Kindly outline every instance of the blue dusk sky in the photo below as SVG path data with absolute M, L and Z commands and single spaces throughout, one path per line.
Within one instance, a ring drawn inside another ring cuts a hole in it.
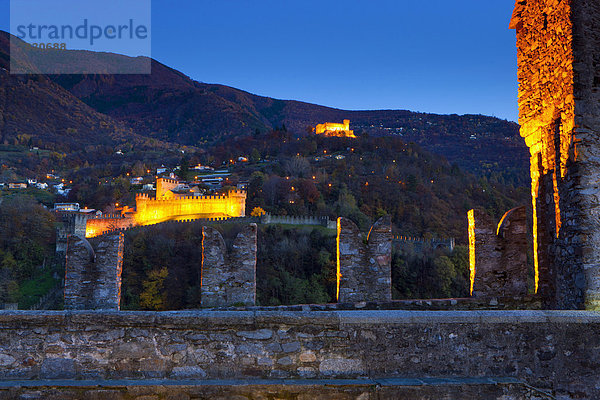
M 261 95 L 284 99 L 293 99 L 345 109 L 399 109 L 446 114 L 484 114 L 517 121 L 517 95 L 515 31 L 507 29 L 515 0 L 433 0 L 417 1 L 393 0 L 153 0 L 152 5 L 152 57 L 198 81 L 228 85 Z M 0 29 L 9 31 L 9 0 L 0 0 Z

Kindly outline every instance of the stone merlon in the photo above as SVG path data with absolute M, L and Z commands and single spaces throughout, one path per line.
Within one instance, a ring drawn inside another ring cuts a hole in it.
M 355 223 L 348 219 L 342 217 L 338 218 L 337 233 L 337 284 L 338 302 L 385 301 L 391 301 L 391 266 L 392 240 L 391 219 L 389 215 L 381 218 L 372 226 L 365 244 L 363 237 Z

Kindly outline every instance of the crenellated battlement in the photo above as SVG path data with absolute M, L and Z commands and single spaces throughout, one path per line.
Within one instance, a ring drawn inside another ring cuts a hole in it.
M 244 190 L 240 190 L 234 189 L 228 191 L 228 196 L 246 196 L 246 192 Z
M 169 198 L 152 198 L 147 195 L 140 196 L 136 196 L 136 200 L 139 199 L 143 199 L 149 202 L 169 202 L 187 200 L 197 201 L 214 200 L 223 200 L 233 196 L 219 195 L 202 195 L 198 196 L 190 195 L 181 195 L 177 197 Z M 244 191 L 242 195 L 245 195 Z
M 88 218 L 88 220 L 99 220 L 118 219 L 123 219 L 127 217 L 122 214 L 104 214 L 100 216 L 91 217 L 93 218 Z

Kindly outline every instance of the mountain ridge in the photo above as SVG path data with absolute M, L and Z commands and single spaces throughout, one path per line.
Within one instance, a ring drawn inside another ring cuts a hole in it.
M 45 143 L 60 144 L 65 138 L 78 144 L 114 143 L 135 136 L 140 140 L 151 139 L 175 145 L 203 147 L 222 142 L 228 138 L 254 134 L 285 126 L 287 130 L 299 135 L 307 135 L 316 124 L 324 122 L 339 122 L 343 119 L 350 119 L 353 129 L 360 134 L 381 136 L 396 135 L 407 141 L 412 141 L 460 166 L 471 169 L 490 165 L 488 169 L 511 170 L 517 169 L 524 183 L 528 166 L 528 151 L 519 134 L 519 128 L 516 123 L 488 116 L 469 114 L 460 116 L 413 112 L 408 110 L 345 110 L 294 100 L 282 100 L 258 95 L 224 85 L 195 81 L 185 74 L 155 60 L 151 60 L 152 72 L 148 75 L 8 75 L 10 35 L 0 31 L 0 68 L 5 68 L 0 90 L 10 94 L 0 106 L 1 144 L 14 136 L 24 133 L 43 137 Z M 72 59 L 83 59 L 88 64 L 107 62 L 91 52 L 68 50 Z

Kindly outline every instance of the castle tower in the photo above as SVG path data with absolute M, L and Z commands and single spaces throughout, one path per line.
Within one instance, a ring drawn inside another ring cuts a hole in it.
M 510 26 L 517 34 L 519 95 L 521 134 L 530 150 L 534 227 L 534 250 L 536 270 L 536 289 L 549 300 L 549 307 L 572 309 L 600 309 L 600 156 L 600 2 L 586 0 L 517 0 Z
M 227 194 L 227 208 L 226 213 L 231 216 L 245 217 L 245 210 L 246 206 L 245 204 L 247 195 L 245 191 L 237 190 L 230 190 Z
M 156 199 L 161 199 L 168 196 L 170 191 L 178 187 L 179 183 L 177 180 L 164 178 L 157 178 L 156 183 Z

